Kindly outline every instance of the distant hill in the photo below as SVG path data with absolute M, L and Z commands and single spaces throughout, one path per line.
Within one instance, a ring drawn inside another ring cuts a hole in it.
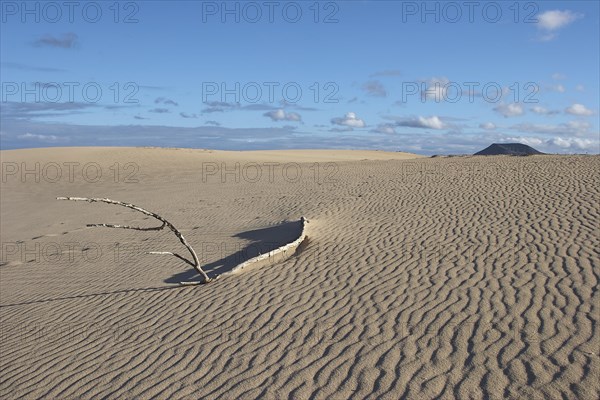
M 527 145 L 519 143 L 494 143 L 488 147 L 474 154 L 475 155 L 512 155 L 519 156 L 536 155 L 545 154 Z

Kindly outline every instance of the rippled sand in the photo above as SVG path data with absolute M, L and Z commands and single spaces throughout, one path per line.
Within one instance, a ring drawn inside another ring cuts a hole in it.
M 0 268 L 0 398 L 106 398 L 343 399 L 350 398 L 393 399 L 464 398 L 600 398 L 600 373 L 598 319 L 600 156 L 467 157 L 420 158 L 406 153 L 322 151 L 227 152 L 183 149 L 81 148 L 2 151 L 3 177 L 1 196 L 2 264 Z M 86 223 L 107 223 L 154 227 L 156 222 L 130 210 L 110 205 L 55 201 L 56 196 L 108 197 L 130 202 L 161 214 L 179 228 L 194 247 L 209 274 L 217 275 L 252 257 L 294 239 L 293 221 L 306 216 L 308 237 L 295 254 L 221 279 L 208 285 L 181 288 L 176 282 L 197 278 L 190 267 L 174 257 L 149 255 L 145 251 L 176 251 L 188 256 L 173 233 L 85 227 Z M 24 167 L 34 172 L 21 176 Z

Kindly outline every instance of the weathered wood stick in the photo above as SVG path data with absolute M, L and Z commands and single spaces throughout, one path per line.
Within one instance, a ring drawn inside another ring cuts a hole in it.
M 259 254 L 259 255 L 243 262 L 234 267 L 232 270 L 227 272 L 221 275 L 226 275 L 233 274 L 254 263 L 273 257 L 278 254 L 282 253 L 286 253 L 288 250 L 297 248 L 304 240 L 307 236 L 306 229 L 306 225 L 308 221 L 302 216 L 300 220 L 302 226 L 300 236 L 294 241 L 263 254 Z
M 141 228 L 117 225 L 105 224 L 90 224 L 86 226 L 95 227 L 101 226 L 103 227 L 118 228 L 140 230 L 161 230 L 166 226 L 175 234 L 180 241 L 188 250 L 192 256 L 193 262 L 188 260 L 180 255 L 172 252 L 149 252 L 149 254 L 163 254 L 172 255 L 186 262 L 195 268 L 198 273 L 203 277 L 204 281 L 197 283 L 207 283 L 212 281 L 200 266 L 200 263 L 196 253 L 186 240 L 179 230 L 176 228 L 168 221 L 159 215 L 132 204 L 113 200 L 106 198 L 67 197 L 57 197 L 57 200 L 64 200 L 94 202 L 101 202 L 114 205 L 117 205 L 132 209 L 154 218 L 162 222 L 161 227 Z

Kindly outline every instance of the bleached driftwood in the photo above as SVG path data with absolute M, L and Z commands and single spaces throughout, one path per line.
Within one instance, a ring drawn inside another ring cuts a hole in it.
M 234 267 L 233 269 L 218 276 L 226 276 L 234 274 L 251 265 L 264 260 L 274 257 L 278 254 L 285 253 L 293 251 L 305 240 L 307 236 L 306 231 L 306 224 L 309 222 L 303 217 L 301 217 L 300 221 L 302 225 L 302 230 L 300 236 L 295 240 L 285 245 L 279 247 L 267 253 L 261 254 L 243 262 Z M 179 282 L 183 285 L 196 285 L 202 282 Z
M 300 220 L 302 227 L 302 229 L 299 237 L 295 240 L 285 245 L 279 247 L 267 253 L 261 254 L 243 262 L 234 267 L 232 270 L 222 275 L 232 274 L 241 270 L 250 265 L 275 256 L 281 253 L 286 253 L 295 249 L 303 242 L 306 237 L 306 225 L 308 221 L 302 216 Z
M 188 250 L 192 256 L 193 262 L 177 253 L 162 251 L 157 251 L 147 252 L 147 254 L 162 255 L 171 255 L 180 259 L 193 267 L 203 277 L 204 281 L 198 281 L 180 282 L 181 285 L 196 285 L 210 282 L 215 280 L 219 277 L 211 278 L 202 270 L 197 254 L 178 229 L 174 227 L 171 223 L 159 215 L 132 204 L 105 198 L 63 197 L 57 197 L 57 200 L 64 200 L 94 202 L 101 202 L 114 205 L 117 205 L 132 209 L 154 218 L 162 222 L 162 226 L 145 228 L 139 227 L 133 227 L 125 225 L 107 224 L 87 224 L 86 227 L 103 227 L 129 229 L 143 231 L 155 231 L 162 230 L 166 226 L 173 231 L 180 241 Z M 306 225 L 308 221 L 302 216 L 300 220 L 302 227 L 300 236 L 292 242 L 277 248 L 267 253 L 259 255 L 243 262 L 236 266 L 230 271 L 222 275 L 232 274 L 241 270 L 250 265 L 275 256 L 281 253 L 285 253 L 296 248 L 303 242 L 306 237 Z
M 207 283 L 213 281 L 201 268 L 197 254 L 178 229 L 174 227 L 171 223 L 159 215 L 132 204 L 113 200 L 106 198 L 65 197 L 57 197 L 57 200 L 64 200 L 94 202 L 101 202 L 114 205 L 117 205 L 132 209 L 154 218 L 162 222 L 162 226 L 148 228 L 132 227 L 124 225 L 102 224 L 87 224 L 88 227 L 104 227 L 130 229 L 144 231 L 162 230 L 166 225 L 177 236 L 180 241 L 188 250 L 192 254 L 193 262 L 177 253 L 161 251 L 147 252 L 147 254 L 170 255 L 175 256 L 195 268 L 198 273 L 202 276 L 204 280 L 199 282 L 180 282 L 184 285 Z

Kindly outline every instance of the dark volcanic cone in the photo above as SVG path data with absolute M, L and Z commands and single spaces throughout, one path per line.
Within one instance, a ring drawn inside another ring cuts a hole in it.
M 536 155 L 545 154 L 527 145 L 519 143 L 494 143 L 488 147 L 474 154 L 475 155 L 512 155 L 519 156 Z

